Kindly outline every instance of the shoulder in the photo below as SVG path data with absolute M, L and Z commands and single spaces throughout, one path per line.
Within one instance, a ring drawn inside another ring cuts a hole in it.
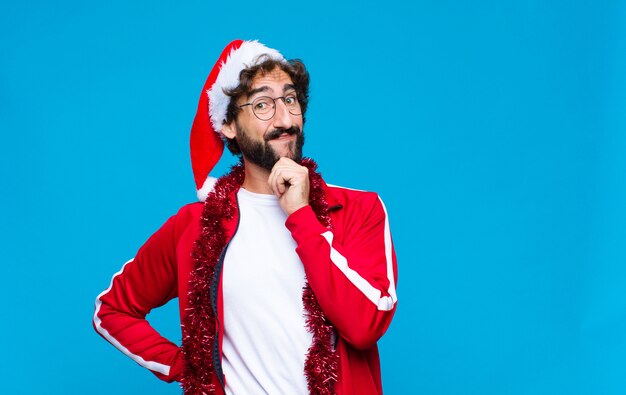
M 181 207 L 180 208 L 176 214 L 176 216 L 180 216 L 182 217 L 196 214 L 201 213 L 202 209 L 203 209 L 204 203 L 203 201 L 197 201 L 199 202 L 194 202 L 186 204 Z
M 342 186 L 331 184 L 326 184 L 330 192 L 338 199 L 344 201 L 369 201 L 379 199 L 377 192 L 368 191 Z
M 177 213 L 170 218 L 174 225 L 178 229 L 183 230 L 192 225 L 198 224 L 200 218 L 203 210 L 204 202 L 195 202 L 184 205 L 180 208 Z
M 371 209 L 375 206 L 382 204 L 382 201 L 376 192 L 362 190 L 331 184 L 326 184 L 328 189 L 329 201 L 329 205 L 338 204 L 347 209 L 352 208 Z

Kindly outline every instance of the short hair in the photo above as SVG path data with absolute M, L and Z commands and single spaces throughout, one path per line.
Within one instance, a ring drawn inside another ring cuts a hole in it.
M 259 75 L 264 75 L 273 71 L 278 67 L 290 77 L 294 85 L 298 101 L 302 110 L 303 123 L 308 103 L 309 74 L 304 64 L 299 59 L 295 59 L 287 61 L 275 60 L 266 55 L 261 55 L 254 66 L 243 69 L 240 73 L 238 86 L 232 89 L 224 90 L 225 94 L 230 97 L 230 101 L 228 105 L 225 122 L 226 124 L 236 121 L 238 115 L 241 110 L 237 103 L 238 99 L 251 91 L 254 78 Z M 230 139 L 226 137 L 226 143 L 228 148 L 233 154 L 238 155 L 242 153 L 235 138 Z

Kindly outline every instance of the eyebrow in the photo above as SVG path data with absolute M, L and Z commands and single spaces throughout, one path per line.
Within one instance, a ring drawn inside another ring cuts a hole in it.
M 266 86 L 262 86 L 262 87 L 257 88 L 250 91 L 246 96 L 248 99 L 257 93 L 262 92 L 268 91 L 270 87 Z
M 262 92 L 266 92 L 270 90 L 271 89 L 267 86 L 263 86 L 252 90 L 246 95 L 247 99 L 251 98 L 253 96 L 258 93 Z M 296 90 L 295 85 L 293 84 L 284 84 L 283 88 L 283 92 L 290 90 Z

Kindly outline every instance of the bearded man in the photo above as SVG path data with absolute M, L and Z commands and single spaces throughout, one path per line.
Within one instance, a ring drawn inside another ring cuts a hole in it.
M 386 332 L 396 308 L 397 267 L 386 210 L 380 198 L 374 193 L 327 185 L 316 171 L 316 163 L 302 157 L 304 117 L 308 102 L 309 75 L 302 61 L 287 61 L 276 51 L 254 41 L 235 40 L 225 48 L 206 81 L 191 132 L 191 155 L 199 202 L 181 207 L 139 250 L 112 279 L 110 287 L 97 297 L 93 323 L 98 333 L 124 353 L 163 380 L 180 382 L 186 394 L 318 394 L 365 395 L 382 393 L 380 365 L 376 342 Z M 144 318 L 153 309 L 178 296 L 182 333 L 182 347 L 164 338 Z M 208 175 L 222 154 L 224 141 L 231 152 L 242 157 L 229 173 L 216 180 Z

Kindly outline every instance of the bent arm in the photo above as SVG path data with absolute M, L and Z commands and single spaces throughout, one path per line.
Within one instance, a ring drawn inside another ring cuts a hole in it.
M 121 270 L 115 274 L 109 287 L 96 298 L 93 325 L 96 331 L 114 346 L 137 363 L 153 372 L 160 379 L 170 382 L 179 380 L 182 372 L 183 359 L 180 347 L 159 334 L 145 318 L 152 309 L 163 305 L 177 295 L 173 226 L 174 216 L 143 245 L 135 258 L 127 262 Z
M 298 245 L 296 250 L 304 266 L 308 281 L 323 311 L 342 337 L 356 348 L 365 349 L 374 345 L 387 329 L 395 311 L 397 299 L 395 287 L 397 279 L 397 265 L 390 234 L 388 219 L 383 202 L 374 194 L 375 198 L 351 215 L 351 223 L 346 225 L 348 232 L 340 245 L 335 234 L 320 224 L 310 206 L 306 206 L 292 214 L 288 219 L 286 224 Z

